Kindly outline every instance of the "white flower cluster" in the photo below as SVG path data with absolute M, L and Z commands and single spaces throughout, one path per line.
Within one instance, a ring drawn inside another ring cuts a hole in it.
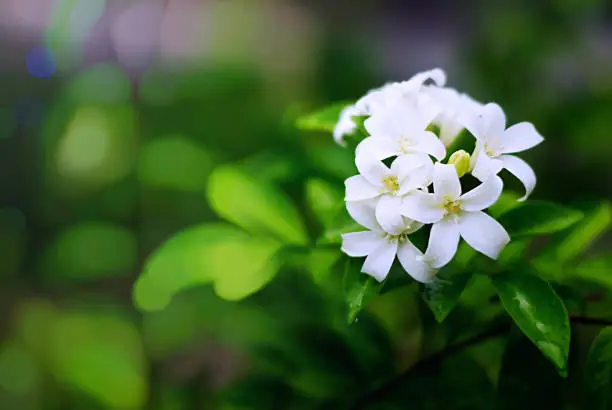
M 536 177 L 531 167 L 521 159 L 511 154 L 523 151 L 538 145 L 544 140 L 531 123 L 522 122 L 507 128 L 505 115 L 500 106 L 494 103 L 482 104 L 451 88 L 445 87 L 446 75 L 441 69 L 435 69 L 415 75 L 408 81 L 389 84 L 369 92 L 354 105 L 344 110 L 335 128 L 334 137 L 339 144 L 344 145 L 343 137 L 356 129 L 354 116 L 368 116 L 363 125 L 369 136 L 359 143 L 355 152 L 355 160 L 359 174 L 346 179 L 346 206 L 351 217 L 368 230 L 343 235 L 342 251 L 352 257 L 367 257 L 361 271 L 381 281 L 387 276 L 396 257 L 406 272 L 421 283 L 434 279 L 437 270 L 452 261 L 461 237 L 474 249 L 493 259 L 497 258 L 510 239 L 504 227 L 483 211 L 497 201 L 503 190 L 503 183 L 498 174 L 504 168 L 517 177 L 525 187 L 524 201 L 535 187 Z M 462 129 L 467 129 L 475 139 L 475 149 L 471 155 L 462 150 L 448 155 L 447 149 Z M 425 254 L 412 244 L 408 236 L 426 224 L 433 224 Z M 469 192 L 463 193 L 460 178 L 469 172 L 481 183 Z M 430 130 L 439 129 L 438 136 Z

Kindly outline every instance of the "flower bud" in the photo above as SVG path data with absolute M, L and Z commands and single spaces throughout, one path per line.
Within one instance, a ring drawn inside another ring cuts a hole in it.
M 458 176 L 461 177 L 465 175 L 469 171 L 470 165 L 470 154 L 464 150 L 460 150 L 453 153 L 448 160 L 448 164 L 454 165 L 457 171 Z

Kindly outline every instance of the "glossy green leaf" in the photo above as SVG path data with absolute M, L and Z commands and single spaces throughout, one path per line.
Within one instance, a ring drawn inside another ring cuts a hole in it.
M 334 221 L 334 219 L 344 206 L 344 194 L 342 185 L 334 185 L 326 181 L 319 179 L 309 179 L 306 184 L 306 196 L 308 203 L 314 214 L 323 227 L 329 227 Z
M 568 232 L 559 233 L 552 238 L 550 243 L 537 259 L 543 260 L 550 260 L 559 263 L 570 261 L 577 257 L 610 227 L 612 220 L 612 206 L 607 202 L 581 207 L 585 217 L 580 221 Z
M 343 109 L 352 104 L 351 102 L 340 102 L 328 106 L 324 108 L 298 118 L 296 122 L 296 128 L 307 131 L 314 131 L 333 132 L 333 131 Z
M 210 204 L 214 211 L 223 218 L 235 224 L 256 235 L 266 235 L 277 239 L 284 243 L 298 244 L 302 245 L 308 243 L 308 238 L 305 228 L 296 208 L 282 192 L 274 186 L 259 180 L 231 166 L 222 166 L 214 170 L 210 176 L 207 191 Z
M 498 393 L 503 410 L 524 409 L 522 410 L 558 409 L 562 409 L 562 380 L 554 369 L 529 340 L 523 337 L 513 337 L 508 343 L 503 358 L 498 383 Z
M 607 410 L 612 409 L 612 327 L 607 327 L 601 331 L 591 346 L 586 365 L 586 386 L 588 405 L 588 409 L 597 410 Z
M 472 277 L 472 273 L 464 273 L 451 276 L 447 278 L 443 277 L 438 277 L 432 282 L 424 285 L 423 290 L 423 298 L 433 313 L 438 322 L 442 322 L 454 307 L 467 284 Z
M 361 310 L 365 308 L 372 299 L 377 296 L 382 288 L 382 284 L 372 277 L 361 272 L 361 266 L 363 262 L 361 259 L 352 258 L 348 258 L 346 262 L 346 268 L 343 280 L 344 291 L 348 314 L 347 318 L 349 323 L 354 322 Z
M 513 238 L 551 234 L 568 228 L 582 219 L 583 215 L 581 211 L 569 208 L 549 202 L 539 201 L 527 202 L 520 206 L 503 213 L 499 221 Z
M 555 365 L 562 376 L 567 377 L 567 362 L 569 354 L 570 328 L 568 313 L 562 301 L 554 291 L 550 284 L 537 276 L 516 272 L 493 275 L 492 280 L 504 308 L 522 331 L 542 352 Z
M 586 260 L 577 265 L 575 272 L 576 276 L 605 286 L 612 289 L 612 255 L 602 257 Z
M 134 302 L 143 311 L 164 309 L 175 294 L 184 289 L 206 283 L 213 283 L 215 290 L 220 297 L 230 300 L 241 299 L 255 292 L 265 285 L 278 272 L 279 262 L 275 256 L 282 246 L 279 242 L 270 239 L 253 237 L 235 227 L 226 224 L 219 223 L 199 225 L 188 229 L 172 237 L 151 255 L 134 287 Z

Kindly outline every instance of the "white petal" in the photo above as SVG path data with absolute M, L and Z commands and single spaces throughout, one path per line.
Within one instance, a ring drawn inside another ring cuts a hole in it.
M 436 200 L 433 194 L 418 191 L 405 197 L 404 197 L 401 208 L 402 215 L 419 222 L 424 223 L 434 223 L 442 219 L 444 215 L 444 210 Z
M 355 176 L 348 178 L 345 182 L 346 193 L 345 198 L 346 201 L 359 201 L 373 198 L 379 195 L 379 190 L 380 188 L 373 185 L 366 179 L 361 175 L 355 175 Z
M 388 274 L 397 253 L 397 243 L 392 243 L 388 241 L 385 241 L 367 257 L 362 268 L 362 272 L 370 275 L 380 282 L 384 280 Z
M 440 140 L 445 147 L 450 147 L 453 143 L 463 128 L 463 125 L 453 118 L 444 116 L 440 116 L 437 121 L 437 124 L 440 128 Z
M 425 253 L 425 260 L 434 268 L 441 268 L 450 262 L 456 253 L 460 237 L 459 229 L 457 224 L 452 217 L 447 217 L 436 223 L 432 227 L 429 240 L 428 247 Z
M 399 181 L 402 181 L 411 176 L 414 171 L 425 166 L 433 166 L 433 162 L 426 154 L 412 153 L 410 154 L 400 155 L 392 163 L 390 168 L 393 175 L 397 176 Z
M 527 199 L 534 189 L 536 184 L 536 177 L 535 173 L 529 164 L 528 164 L 522 159 L 512 155 L 504 155 L 499 158 L 503 162 L 504 168 L 517 177 L 525 187 L 526 192 L 524 196 L 517 201 L 522 201 Z
M 459 217 L 459 230 L 461 235 L 468 244 L 477 251 L 482 253 L 491 258 L 496 260 L 501 250 L 510 242 L 510 237 L 501 224 L 491 217 L 483 212 L 466 212 Z
M 521 122 L 508 128 L 501 137 L 502 153 L 514 153 L 521 152 L 534 147 L 542 142 L 545 139 L 540 135 L 532 124 L 528 122 Z
M 368 133 L 370 135 L 375 138 L 385 138 L 393 140 L 397 139 L 397 136 L 402 132 L 401 125 L 401 118 L 396 114 L 395 110 L 385 110 L 383 111 L 379 111 L 372 115 L 364 121 L 364 127 Z
M 458 199 L 461 195 L 461 186 L 455 166 L 450 164 L 435 163 L 433 173 L 434 194 L 437 202 L 442 204 L 444 198 L 448 197 L 453 200 Z
M 352 257 L 360 257 L 369 255 L 382 245 L 386 240 L 381 233 L 370 231 L 365 231 L 361 232 L 357 232 L 345 234 L 342 235 L 342 244 L 341 248 L 342 252 Z
M 351 134 L 356 130 L 357 126 L 353 120 L 352 117 L 359 114 L 355 106 L 351 105 L 343 109 L 340 115 L 338 122 L 334 128 L 333 135 L 334 140 L 341 146 L 345 146 L 344 136 Z
M 383 186 L 381 181 L 386 177 L 390 175 L 390 169 L 382 162 L 376 158 L 362 154 L 356 158 L 356 165 L 358 170 L 363 177 L 366 178 L 369 183 L 380 188 L 384 187 Z
M 503 189 L 503 181 L 497 176 L 493 176 L 488 179 L 475 188 L 461 196 L 461 208 L 467 211 L 479 211 L 487 208 L 495 203 L 501 194 Z
M 400 208 L 402 204 L 402 198 L 392 195 L 383 195 L 379 200 L 376 207 L 376 219 L 385 232 L 395 234 L 399 234 L 404 230 L 405 226 L 404 220 L 400 212 Z
M 485 181 L 491 177 L 498 174 L 503 168 L 503 163 L 500 159 L 496 158 L 491 158 L 482 151 L 480 151 L 477 156 L 474 167 L 471 173 L 475 177 L 481 181 Z
M 417 248 L 408 240 L 398 246 L 397 256 L 402 266 L 411 277 L 420 282 L 425 283 L 429 282 L 434 278 L 437 271 L 424 261 L 422 252 Z
M 487 136 L 497 136 L 501 137 L 505 129 L 506 125 L 506 118 L 505 114 L 503 110 L 498 104 L 494 103 L 489 103 L 482 107 L 480 114 L 485 122 L 485 131 Z
M 350 216 L 360 225 L 371 230 L 378 231 L 382 231 L 382 229 L 378 223 L 375 216 L 375 210 L 378 200 L 377 198 L 372 200 L 357 201 L 351 202 L 346 202 L 346 209 Z
M 361 167 L 358 163 L 365 161 L 367 166 L 367 161 L 377 160 L 378 161 L 397 155 L 399 152 L 399 148 L 397 142 L 388 138 L 382 137 L 367 137 L 359 143 L 355 150 L 356 160 L 359 169 Z
M 425 131 L 427 132 L 420 133 L 417 138 L 418 143 L 413 147 L 413 150 L 431 155 L 438 160 L 442 160 L 446 155 L 446 148 L 442 142 L 434 133 Z
M 403 86 L 411 90 L 418 91 L 419 87 L 423 85 L 427 80 L 431 79 L 437 86 L 442 87 L 446 84 L 446 75 L 444 71 L 438 67 L 434 69 L 422 72 L 416 74 L 408 80 L 402 83 Z
M 481 107 L 478 111 L 474 112 L 470 109 L 463 112 L 458 116 L 458 121 L 476 137 L 476 139 L 483 142 L 489 140 L 500 138 L 505 130 L 506 118 L 504 113 L 500 106 L 494 103 L 490 103 Z

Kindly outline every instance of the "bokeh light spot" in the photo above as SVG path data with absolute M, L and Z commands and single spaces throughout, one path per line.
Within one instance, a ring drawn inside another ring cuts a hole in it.
M 156 139 L 148 143 L 141 151 L 139 161 L 138 175 L 140 180 L 149 185 L 161 188 L 173 189 L 181 191 L 203 191 L 211 166 L 211 161 L 208 153 L 194 142 L 179 136 L 172 136 Z
M 32 48 L 28 54 L 26 63 L 28 72 L 32 75 L 39 78 L 46 78 L 51 76 L 56 72 L 57 66 L 57 61 L 55 55 L 52 50 L 44 46 L 38 46 L 33 48 Z

